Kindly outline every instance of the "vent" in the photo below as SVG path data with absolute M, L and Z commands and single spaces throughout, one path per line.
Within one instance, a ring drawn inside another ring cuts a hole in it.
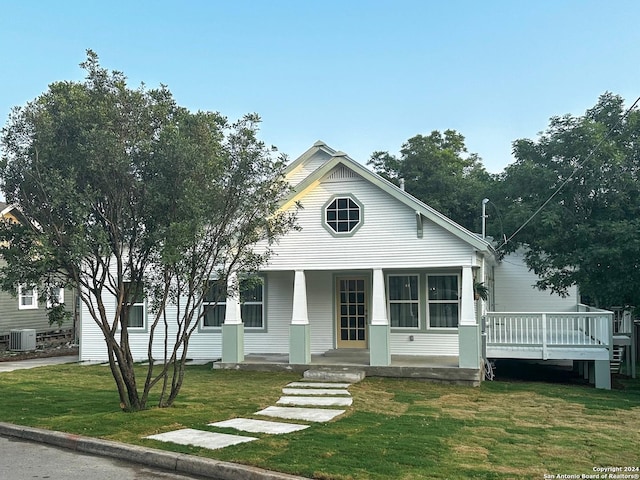
M 36 349 L 36 331 L 33 329 L 15 329 L 17 330 L 10 330 L 9 349 L 13 351 L 31 351 Z
M 335 181 L 346 180 L 357 177 L 357 174 L 350 169 L 343 166 L 338 166 L 328 175 L 327 179 L 331 181 Z

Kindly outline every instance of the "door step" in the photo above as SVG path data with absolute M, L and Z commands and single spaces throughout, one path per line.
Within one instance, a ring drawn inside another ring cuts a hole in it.
M 349 368 L 322 367 L 324 368 L 317 368 L 305 371 L 303 375 L 304 379 L 307 380 L 323 382 L 342 382 L 355 383 L 364 379 L 366 375 L 365 371 Z

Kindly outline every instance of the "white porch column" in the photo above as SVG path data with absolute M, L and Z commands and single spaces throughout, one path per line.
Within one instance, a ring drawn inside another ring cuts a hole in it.
M 244 361 L 244 326 L 242 320 L 241 313 L 239 284 L 236 272 L 231 272 L 228 277 L 227 288 L 228 292 L 226 297 L 225 318 L 222 327 L 222 359 L 223 363 L 239 363 Z
M 480 367 L 480 330 L 476 318 L 474 305 L 473 276 L 471 265 L 462 267 L 461 295 L 459 329 L 459 368 L 471 368 L 475 369 Z
M 310 339 L 310 330 L 307 307 L 307 301 L 306 278 L 303 270 L 295 270 L 293 290 L 293 301 L 292 316 L 290 328 L 290 336 L 289 359 L 290 364 L 311 364 Z
M 387 312 L 387 304 L 385 292 L 384 277 L 382 269 L 373 269 L 371 309 L 371 321 L 369 331 L 370 365 L 375 366 L 387 366 L 391 364 L 390 341 L 390 327 Z

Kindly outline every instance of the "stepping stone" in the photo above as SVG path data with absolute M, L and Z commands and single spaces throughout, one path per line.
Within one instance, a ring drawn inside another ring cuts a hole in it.
M 352 398 L 348 397 L 315 397 L 293 396 L 283 396 L 275 403 L 285 405 L 314 406 L 348 406 L 352 405 Z
M 347 388 L 352 385 L 349 383 L 342 383 L 320 382 L 304 382 L 294 382 L 287 384 L 287 387 L 304 388 L 304 387 L 313 388 Z
M 310 425 L 305 425 L 277 422 L 240 418 L 236 418 L 228 420 L 209 424 L 211 426 L 229 428 L 234 428 L 238 430 L 254 433 L 281 434 L 290 433 L 308 428 Z
M 333 389 L 311 388 L 283 388 L 283 393 L 286 395 L 343 395 L 348 396 L 351 394 L 345 389 Z
M 189 445 L 211 449 L 220 449 L 228 446 L 257 440 L 258 438 L 235 435 L 224 434 L 192 429 L 181 429 L 160 434 L 152 435 L 145 438 L 185 445 Z
M 345 412 L 345 410 L 327 409 L 302 408 L 290 407 L 282 407 L 270 406 L 254 414 L 295 420 L 300 420 L 316 422 L 325 422 L 329 421 Z

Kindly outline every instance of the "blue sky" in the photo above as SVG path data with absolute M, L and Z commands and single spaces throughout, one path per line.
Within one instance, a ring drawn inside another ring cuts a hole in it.
M 103 66 L 125 72 L 132 86 L 167 84 L 179 104 L 194 110 L 217 110 L 232 119 L 256 111 L 263 119 L 261 138 L 294 159 L 319 139 L 364 163 L 376 149 L 397 153 L 408 137 L 453 128 L 465 136 L 468 151 L 478 153 L 489 171 L 500 172 L 511 160 L 511 143 L 517 138 L 535 138 L 554 114 L 582 114 L 607 90 L 621 95 L 630 106 L 640 94 L 640 1 L 578 1 L 574 0 L 500 1 L 253 0 L 201 1 L 72 1 L 0 0 L 0 123 L 4 125 L 11 107 L 23 104 L 41 94 L 53 80 L 82 80 L 81 62 L 88 47 L 97 52 Z

